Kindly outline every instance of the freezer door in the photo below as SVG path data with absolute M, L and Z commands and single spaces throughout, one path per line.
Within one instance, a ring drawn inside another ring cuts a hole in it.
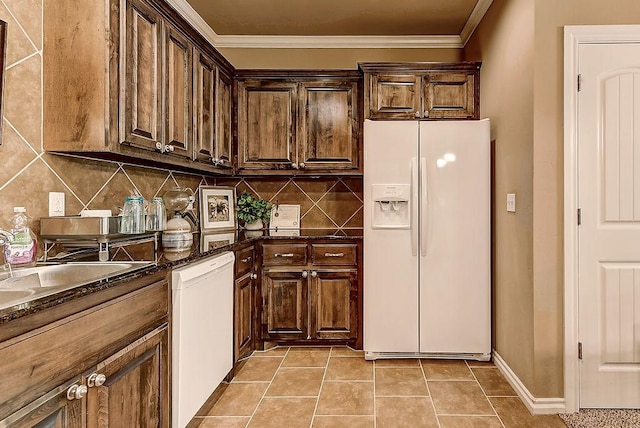
M 421 214 L 420 299 L 420 352 L 431 353 L 490 353 L 490 253 L 490 132 L 488 120 L 477 121 L 436 121 L 420 123 L 420 154 L 423 178 L 421 182 L 425 187 L 421 188 Z
M 417 205 L 413 199 L 417 193 L 418 121 L 372 121 L 366 120 L 364 127 L 364 282 L 364 350 L 372 352 L 418 352 L 418 296 Z M 402 208 L 401 203 L 396 206 L 398 216 L 402 216 L 402 209 L 410 211 L 409 226 L 401 218 L 387 229 L 379 224 L 394 213 L 393 203 L 382 205 L 373 199 L 397 197 L 401 199 L 408 194 L 410 199 L 407 208 Z M 375 210 L 388 210 L 380 214 L 376 224 L 372 224 Z M 409 185 L 409 192 L 401 191 Z M 372 189 L 377 189 L 375 198 Z M 387 191 L 382 186 L 390 186 Z

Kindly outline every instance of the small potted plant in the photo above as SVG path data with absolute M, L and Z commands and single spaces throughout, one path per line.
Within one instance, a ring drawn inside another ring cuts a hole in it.
M 270 218 L 272 204 L 259 197 L 256 197 L 244 191 L 237 201 L 237 217 L 245 222 L 244 226 L 246 230 L 258 230 L 263 228 L 263 221 L 268 221 Z

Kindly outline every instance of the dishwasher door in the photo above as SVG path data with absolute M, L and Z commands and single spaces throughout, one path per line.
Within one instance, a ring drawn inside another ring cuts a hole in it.
M 232 368 L 233 364 L 233 271 L 234 253 L 225 252 L 172 271 L 172 427 L 184 428 Z

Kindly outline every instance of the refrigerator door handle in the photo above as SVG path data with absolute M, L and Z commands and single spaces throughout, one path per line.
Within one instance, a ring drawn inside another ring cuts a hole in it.
M 417 250 L 418 232 L 417 226 L 418 212 L 418 200 L 419 195 L 418 190 L 418 169 L 417 158 L 411 158 L 411 209 L 410 218 L 412 254 L 413 256 L 417 256 L 418 248 Z
M 427 162 L 425 157 L 422 157 L 421 160 L 420 171 L 420 175 L 421 181 L 420 185 L 421 191 L 420 189 L 421 196 L 420 194 L 421 223 L 420 227 L 421 233 L 420 239 L 421 255 L 423 257 L 425 257 L 427 252 L 427 228 L 428 224 L 427 207 Z

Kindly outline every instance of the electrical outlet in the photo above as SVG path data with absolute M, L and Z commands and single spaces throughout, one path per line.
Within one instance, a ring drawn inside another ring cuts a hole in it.
M 516 212 L 516 194 L 514 193 L 509 193 L 511 194 L 507 194 L 507 212 Z
M 61 192 L 49 192 L 49 217 L 61 216 L 65 216 L 65 193 Z

